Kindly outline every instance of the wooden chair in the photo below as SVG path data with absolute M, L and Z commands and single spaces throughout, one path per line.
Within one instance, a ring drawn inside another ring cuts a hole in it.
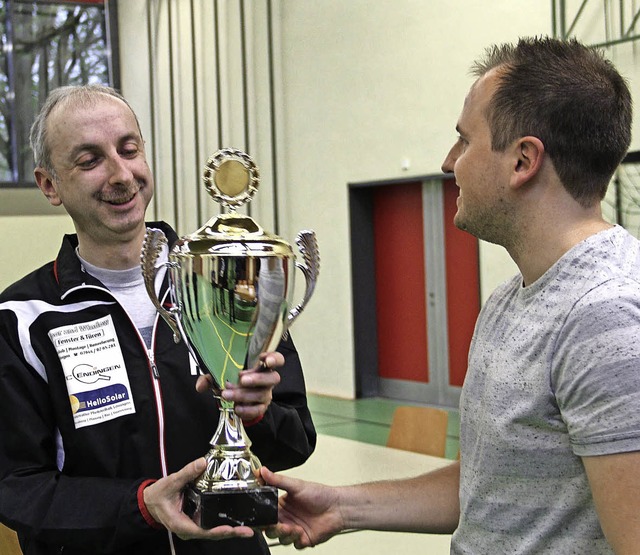
M 0 555 L 22 555 L 22 551 L 19 544 L 16 532 L 2 524 L 0 524 Z
M 445 457 L 448 418 L 448 411 L 441 409 L 428 407 L 408 406 L 399 406 L 394 413 L 386 446 L 440 457 Z

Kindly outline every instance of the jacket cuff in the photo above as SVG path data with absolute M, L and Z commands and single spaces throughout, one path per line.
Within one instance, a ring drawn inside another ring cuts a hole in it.
M 150 485 L 157 481 L 154 479 L 149 479 L 142 482 L 138 488 L 137 497 L 138 507 L 146 523 L 153 528 L 158 529 L 164 529 L 164 527 L 153 518 L 149 512 L 144 501 L 144 497 L 143 493 L 145 488 Z
M 266 413 L 264 413 L 261 415 L 251 420 L 247 421 L 242 420 L 244 427 L 249 427 L 254 425 L 260 422 L 264 417 Z

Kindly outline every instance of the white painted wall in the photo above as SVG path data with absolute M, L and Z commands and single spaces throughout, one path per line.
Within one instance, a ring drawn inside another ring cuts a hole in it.
M 29 216 L 0 216 L 0 232 L 3 238 L 3 246 L 0 250 L 0 290 L 47 262 L 55 259 L 64 233 L 75 233 L 70 217 L 56 215 L 33 215 Z

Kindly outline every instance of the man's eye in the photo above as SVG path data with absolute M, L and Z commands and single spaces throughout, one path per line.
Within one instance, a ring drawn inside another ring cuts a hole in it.
M 78 160 L 77 166 L 81 168 L 82 169 L 89 169 L 93 167 L 97 164 L 98 158 L 94 156 L 86 158 L 84 158 L 79 161 Z
M 127 157 L 133 157 L 137 155 L 140 151 L 140 149 L 135 145 L 130 145 L 123 147 L 121 151 L 121 155 Z

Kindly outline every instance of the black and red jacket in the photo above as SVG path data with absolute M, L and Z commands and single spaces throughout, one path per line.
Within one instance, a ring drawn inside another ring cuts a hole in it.
M 213 396 L 195 392 L 196 376 L 191 375 L 188 351 L 183 342 L 175 345 L 170 328 L 161 318 L 156 318 L 152 350 L 148 350 L 126 311 L 100 282 L 83 271 L 75 252 L 78 237 L 66 234 L 56 260 L 43 266 L 8 288 L 0 296 L 0 520 L 18 532 L 25 555 L 133 554 L 140 555 L 250 554 L 269 553 L 261 535 L 248 540 L 226 540 L 217 542 L 183 541 L 149 525 L 141 513 L 137 497 L 140 484 L 178 470 L 207 452 L 219 414 Z M 94 321 L 108 316 L 113 322 L 128 377 L 136 412 L 76 429 L 60 357 L 49 336 L 50 330 Z M 290 340 L 281 342 L 278 350 L 285 355 L 286 365 L 280 369 L 281 382 L 274 390 L 273 402 L 261 421 L 247 428 L 253 451 L 267 467 L 277 471 L 302 464 L 314 451 L 316 434 L 307 405 L 304 381 L 298 355 Z M 164 231 L 171 245 L 178 237 L 165 223 L 152 223 Z M 162 291 L 167 292 L 166 276 Z

